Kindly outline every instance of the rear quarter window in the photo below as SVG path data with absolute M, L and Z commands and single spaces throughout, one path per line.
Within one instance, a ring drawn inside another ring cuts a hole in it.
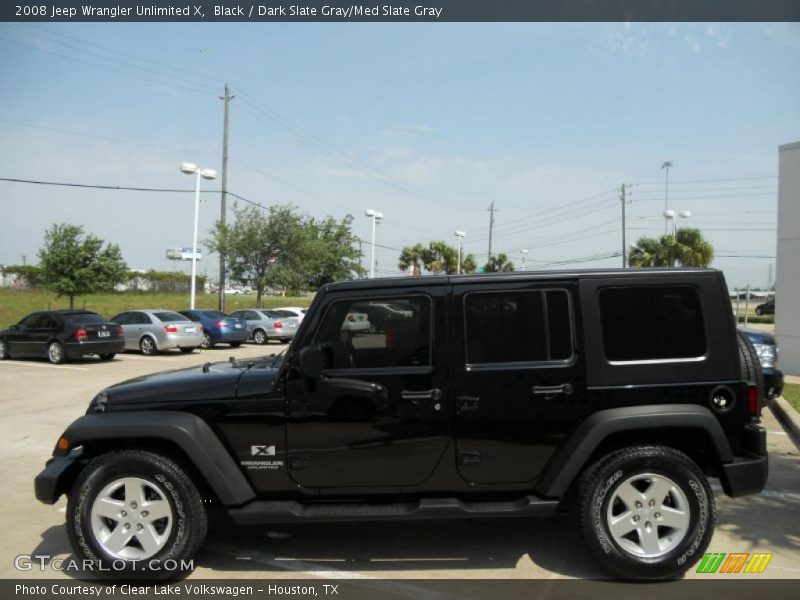
M 602 336 L 605 358 L 610 362 L 671 361 L 698 359 L 706 355 L 707 345 L 702 307 L 698 290 L 690 286 L 630 286 L 632 287 L 604 288 L 599 291 Z
M 92 312 L 85 312 L 83 313 L 76 313 L 64 315 L 63 316 L 65 320 L 71 323 L 81 323 L 85 324 L 100 323 L 106 323 L 109 321 L 100 315 Z

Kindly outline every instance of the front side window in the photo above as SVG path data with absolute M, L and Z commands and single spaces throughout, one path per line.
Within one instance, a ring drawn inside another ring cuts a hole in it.
M 470 365 L 513 363 L 536 363 L 569 361 L 573 353 L 572 321 L 567 290 L 533 290 L 529 291 L 515 291 L 479 292 L 467 294 L 464 301 L 466 340 L 466 362 Z
M 425 367 L 431 365 L 431 303 L 428 297 L 409 297 L 399 299 L 393 298 L 391 302 L 399 306 L 401 310 L 386 309 L 385 300 L 373 299 L 344 300 L 333 302 L 326 311 L 314 341 L 323 348 L 326 356 L 326 369 L 376 369 L 402 367 Z
M 612 288 L 602 289 L 599 295 L 604 352 L 607 360 L 614 362 L 659 361 L 698 359 L 706 354 L 706 338 L 699 294 L 695 288 L 687 286 L 640 286 L 638 287 Z
M 42 313 L 34 313 L 29 315 L 20 321 L 19 324 L 20 325 L 30 328 L 34 327 L 41 314 Z

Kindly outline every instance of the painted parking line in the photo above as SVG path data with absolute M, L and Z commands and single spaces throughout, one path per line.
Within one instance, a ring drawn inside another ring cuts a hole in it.
M 137 359 L 151 361 L 167 361 L 172 362 L 178 359 L 177 357 L 153 356 L 144 356 L 132 354 L 120 354 L 118 360 Z
M 79 367 L 45 364 L 30 362 L 17 361 L 9 360 L 3 360 L 5 361 L 0 361 L 0 365 L 17 365 L 34 367 L 71 370 L 86 371 L 90 369 L 87 367 Z

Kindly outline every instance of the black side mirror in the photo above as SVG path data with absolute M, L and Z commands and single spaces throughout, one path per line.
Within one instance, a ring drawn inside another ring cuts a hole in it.
M 15 324 L 13 326 L 12 324 L 9 328 L 10 331 L 18 331 L 20 327 L 19 325 Z
M 301 349 L 298 354 L 298 368 L 304 376 L 314 379 L 320 378 L 324 364 L 324 357 L 322 348 L 317 345 L 310 345 Z

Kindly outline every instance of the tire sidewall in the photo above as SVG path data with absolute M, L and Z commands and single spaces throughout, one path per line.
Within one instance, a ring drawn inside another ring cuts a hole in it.
M 149 336 L 145 336 L 141 338 L 139 345 L 141 353 L 146 356 L 150 356 L 156 354 L 157 350 L 157 346 L 155 341 Z M 151 345 L 151 349 L 149 351 L 144 349 L 148 343 Z
M 92 469 L 91 464 L 70 495 L 67 510 L 68 516 L 67 529 L 74 549 L 85 559 L 99 562 L 102 568 L 111 568 L 113 576 L 126 575 L 138 577 L 169 577 L 170 571 L 148 571 L 146 565 L 152 561 L 180 560 L 187 545 L 190 530 L 189 513 L 186 506 L 190 493 L 174 472 L 147 460 L 131 457 L 120 457 L 116 460 L 102 462 Z M 173 511 L 172 531 L 163 548 L 153 556 L 137 562 L 116 558 L 106 553 L 95 540 L 91 525 L 91 508 L 99 492 L 109 483 L 124 477 L 138 477 L 156 484 L 164 493 Z
M 253 338 L 255 343 L 261 345 L 268 343 L 268 337 L 266 333 L 262 329 L 258 329 L 253 333 Z
M 47 346 L 47 357 L 49 362 L 53 364 L 60 364 L 64 363 L 66 359 L 64 346 L 60 342 L 56 341 L 51 341 Z M 60 348 L 60 352 L 58 360 L 54 360 L 51 355 L 51 349 L 53 346 L 57 346 Z
M 8 351 L 8 343 L 4 338 L 0 338 L 0 360 L 2 360 L 10 358 Z
M 591 550 L 615 572 L 625 577 L 637 579 L 677 578 L 699 559 L 707 547 L 713 533 L 714 519 L 713 498 L 707 479 L 683 461 L 677 461 L 665 455 L 654 454 L 647 456 L 626 457 L 621 460 L 611 460 L 601 468 L 602 474 L 589 497 L 588 515 L 584 514 L 584 531 Z M 608 529 L 607 518 L 608 505 L 619 485 L 629 478 L 642 473 L 660 474 L 672 480 L 685 494 L 691 511 L 688 531 L 682 541 L 669 553 L 651 559 L 637 557 L 622 549 L 614 540 Z

